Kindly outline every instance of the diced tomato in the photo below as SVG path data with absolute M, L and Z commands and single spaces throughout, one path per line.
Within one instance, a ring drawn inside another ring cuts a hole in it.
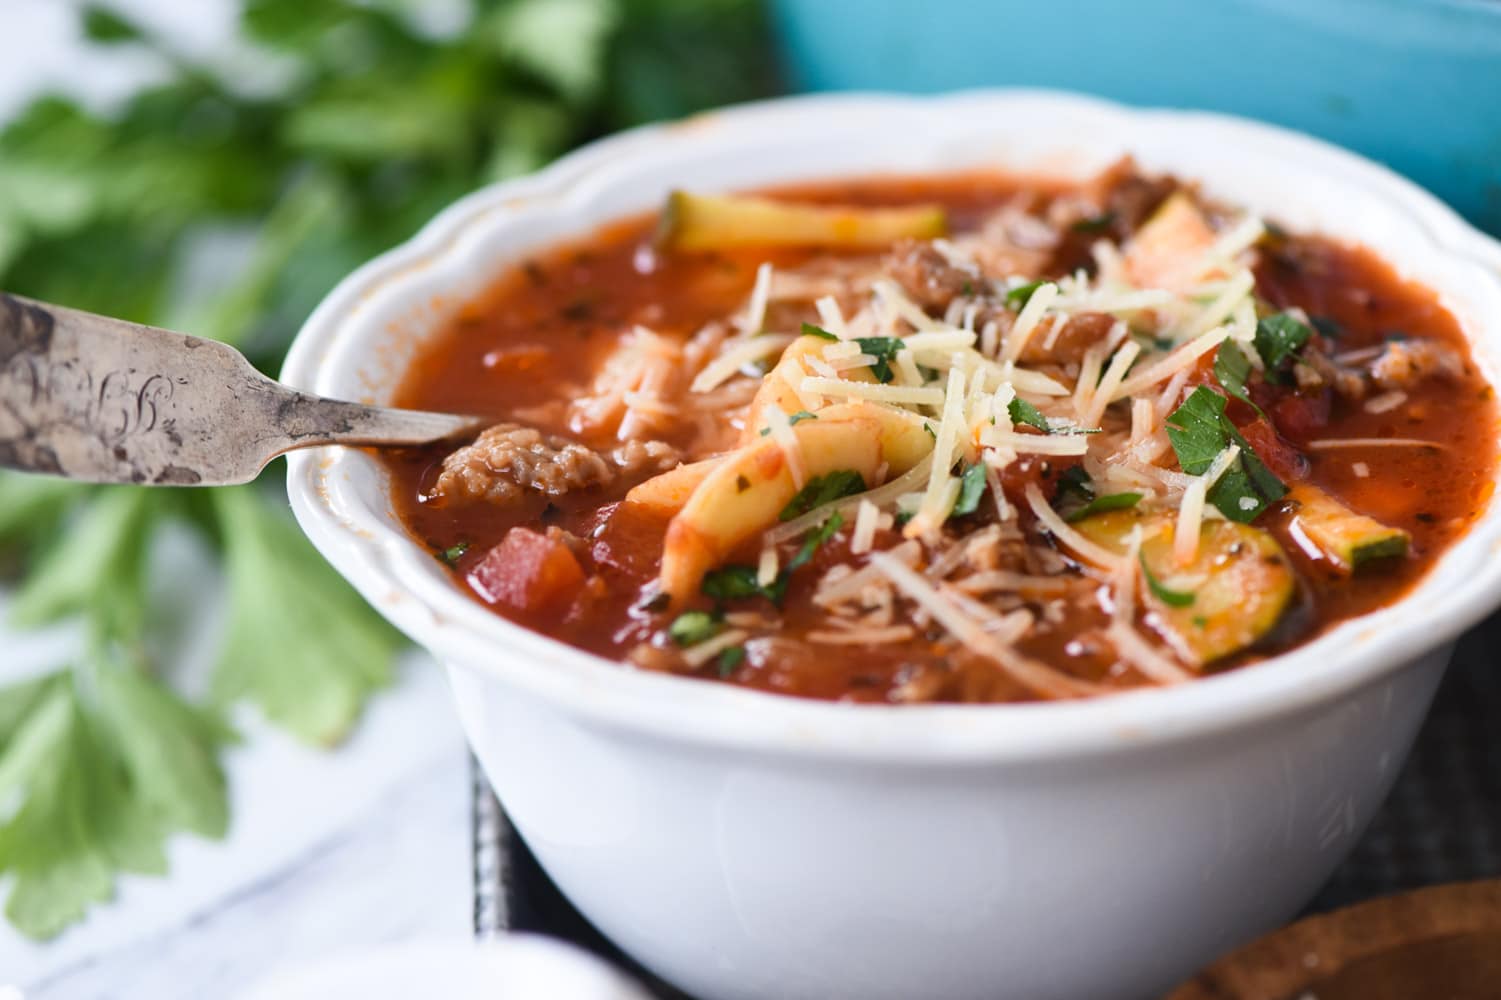
M 501 542 L 487 553 L 468 575 L 471 586 L 490 603 L 507 605 L 517 610 L 534 612 L 557 608 L 567 603 L 584 583 L 585 575 L 577 560 L 564 543 L 528 529 L 514 526 Z
M 1309 465 L 1305 456 L 1281 437 L 1268 421 L 1258 417 L 1248 422 L 1238 425 L 1238 429 L 1256 454 L 1270 471 L 1286 482 L 1293 482 L 1305 479 L 1309 473 Z
M 1306 441 L 1328 425 L 1331 413 L 1332 395 L 1328 389 L 1315 392 L 1299 392 L 1286 395 L 1272 406 L 1268 412 L 1278 431 L 1294 441 Z
M 597 564 L 610 566 L 643 582 L 657 573 L 660 565 L 667 520 L 650 512 L 640 504 L 621 502 L 601 509 L 597 527 L 592 533 L 591 556 Z

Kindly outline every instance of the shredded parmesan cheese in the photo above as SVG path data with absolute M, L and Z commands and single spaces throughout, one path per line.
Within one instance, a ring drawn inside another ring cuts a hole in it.
M 825 396 L 840 398 L 863 399 L 878 402 L 941 406 L 944 401 L 944 390 L 934 387 L 914 387 L 877 383 L 850 382 L 834 378 L 818 376 L 808 376 L 802 380 L 801 387 L 804 391 L 815 392 Z
M 1049 506 L 1035 483 L 1027 483 L 1024 493 L 1029 506 L 1038 519 L 1057 540 L 1083 558 L 1105 569 L 1113 570 L 1121 564 L 1121 557 L 1088 539 L 1069 525 Z
M 867 553 L 871 550 L 878 525 L 880 509 L 868 500 L 863 499 L 859 502 L 850 544 L 851 553 L 858 555 Z
M 1197 477 L 1184 492 L 1179 508 L 1174 537 L 1174 560 L 1180 567 L 1190 565 L 1197 558 L 1203 517 L 1208 493 L 1241 454 L 1239 446 L 1232 443 L 1219 453 L 1202 476 Z
M 682 651 L 681 656 L 690 667 L 700 667 L 727 649 L 740 644 L 750 636 L 744 629 L 732 628 Z
M 1204 355 L 1215 349 L 1228 335 L 1229 327 L 1217 327 L 1180 346 L 1163 359 L 1148 366 L 1142 371 L 1126 379 L 1112 395 L 1112 400 L 1135 396 L 1181 372 L 1186 372 Z
M 1374 414 L 1382 414 L 1398 408 L 1407 401 L 1407 393 L 1401 390 L 1393 390 L 1368 399 L 1364 404 L 1364 409 L 1368 412 Z
M 761 361 L 781 352 L 795 339 L 789 335 L 764 335 L 728 341 L 724 344 L 720 354 L 697 375 L 690 386 L 693 392 L 701 393 L 712 390 L 733 376 L 746 365 Z
M 960 608 L 956 602 L 939 591 L 922 576 L 888 553 L 876 552 L 870 555 L 871 564 L 884 573 L 903 594 L 923 608 L 958 640 L 977 654 L 994 662 L 1019 682 L 1033 690 L 1057 698 L 1075 697 L 1093 691 L 1094 687 L 1021 655 L 984 630 Z
M 768 262 L 763 262 L 758 266 L 754 284 L 741 327 L 743 333 L 754 336 L 761 333 L 764 329 L 766 312 L 773 276 L 773 266 Z
M 806 633 L 806 638 L 811 642 L 834 645 L 875 645 L 906 641 L 912 639 L 915 633 L 912 627 L 907 625 L 895 625 L 883 628 L 861 628 L 837 631 L 827 630 L 813 630 Z
M 1049 282 L 1041 285 L 1034 290 L 1005 337 L 1001 357 L 1002 362 L 1011 362 L 1017 359 L 1047 310 L 1058 296 L 1059 290 L 1056 284 Z
M 1441 449 L 1448 449 L 1445 444 L 1430 440 L 1392 437 L 1394 438 L 1369 438 L 1323 439 L 1308 442 L 1307 447 L 1311 450 L 1330 450 L 1346 448 L 1391 447 L 1417 447 Z
M 775 582 L 779 569 L 779 557 L 775 546 L 767 545 L 762 551 L 759 558 L 757 574 L 757 584 L 763 588 L 769 587 Z

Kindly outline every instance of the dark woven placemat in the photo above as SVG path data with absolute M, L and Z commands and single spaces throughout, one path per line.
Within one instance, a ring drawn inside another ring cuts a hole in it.
M 1390 797 L 1359 844 L 1310 906 L 1309 913 L 1331 909 L 1364 899 L 1439 883 L 1501 876 L 1501 617 L 1498 613 L 1463 638 L 1412 754 Z M 476 764 L 474 773 L 474 924 L 476 935 L 485 936 L 510 930 L 543 933 L 576 943 L 627 968 L 664 1000 L 688 1000 L 684 995 L 643 972 L 584 920 L 553 885 L 510 824 Z

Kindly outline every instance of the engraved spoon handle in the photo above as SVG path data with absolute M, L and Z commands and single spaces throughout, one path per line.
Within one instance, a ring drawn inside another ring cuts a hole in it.
M 322 398 L 294 390 L 258 373 L 238 351 L 221 343 L 47 304 L 0 292 L 0 467 L 57 475 L 81 481 L 154 485 L 226 485 L 251 481 L 271 459 L 290 450 L 321 445 L 412 446 L 456 436 L 485 425 L 481 418 L 373 407 Z

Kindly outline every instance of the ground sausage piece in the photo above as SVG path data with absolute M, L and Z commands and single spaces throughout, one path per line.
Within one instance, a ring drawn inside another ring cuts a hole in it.
M 441 503 L 470 503 L 480 501 L 499 504 L 513 504 L 527 489 L 554 495 L 611 482 L 616 472 L 602 456 L 570 440 L 512 424 L 500 424 L 484 430 L 474 442 L 445 457 L 442 470 L 428 497 Z
M 1295 366 L 1294 371 L 1300 390 L 1311 391 L 1327 386 L 1345 398 L 1358 401 L 1365 397 L 1367 389 L 1366 380 L 1358 371 L 1336 362 L 1318 349 L 1311 347 L 1303 352 L 1303 363 Z
M 898 244 L 883 262 L 883 268 L 906 292 L 911 299 L 925 309 L 943 312 L 956 297 L 973 295 L 983 286 L 981 275 L 976 271 L 954 265 L 930 243 L 909 241 Z
M 1021 362 L 1029 364 L 1049 363 L 1064 364 L 1080 362 L 1087 351 L 1108 336 L 1117 321 L 1111 314 L 1096 312 L 1081 312 L 1069 318 L 1055 336 L 1051 331 L 1056 320 L 1048 321 L 1045 329 L 1039 328 L 1025 344 L 1019 356 Z
M 1462 356 L 1450 348 L 1430 340 L 1393 340 L 1387 344 L 1384 353 L 1372 364 L 1372 375 L 1376 384 L 1384 390 L 1409 389 L 1415 382 L 1431 377 L 1456 378 L 1465 372 L 1465 363 Z

